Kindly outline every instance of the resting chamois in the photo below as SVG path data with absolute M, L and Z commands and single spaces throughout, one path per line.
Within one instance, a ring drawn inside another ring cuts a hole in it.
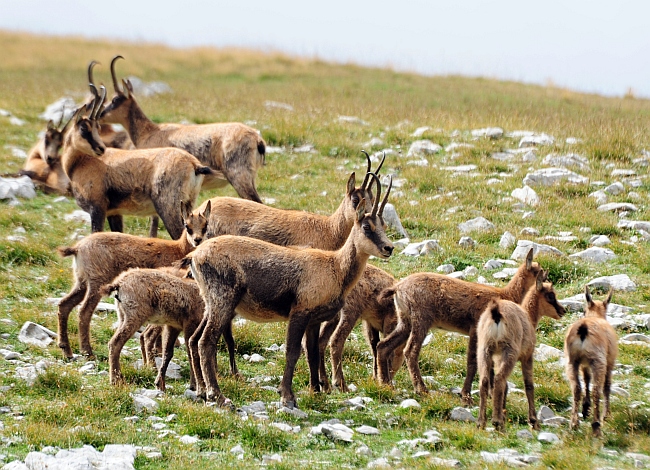
M 592 425 L 592 432 L 596 437 L 601 436 L 601 423 L 610 413 L 610 397 L 612 373 L 618 354 L 618 338 L 614 329 L 606 319 L 607 307 L 611 299 L 612 293 L 611 288 L 607 297 L 604 301 L 594 301 L 587 285 L 585 291 L 586 307 L 585 316 L 571 325 L 566 333 L 564 351 L 566 362 L 566 374 L 571 386 L 573 401 L 570 426 L 573 430 L 579 425 L 578 414 L 582 392 L 579 375 L 581 370 L 585 384 L 585 395 L 582 404 L 582 411 L 583 419 L 587 419 L 591 407 L 590 390 L 590 383 L 593 377 L 593 383 L 591 389 L 594 405 Z M 604 397 L 604 411 L 601 415 L 600 402 L 601 393 Z
M 58 304 L 58 344 L 67 358 L 73 358 L 68 336 L 68 320 L 71 310 L 81 303 L 78 315 L 80 344 L 82 354 L 93 355 L 90 343 L 90 322 L 94 311 L 102 296 L 100 292 L 101 287 L 109 283 L 122 272 L 131 268 L 156 268 L 170 265 L 181 259 L 203 241 L 207 225 L 207 218 L 209 214 L 209 206 L 204 214 L 191 214 L 187 205 L 182 205 L 181 210 L 186 228 L 179 239 L 173 241 L 156 238 L 144 238 L 117 232 L 106 233 L 98 232 L 84 238 L 73 247 L 59 248 L 59 252 L 63 257 L 74 256 L 73 270 L 75 283 L 70 292 Z
M 266 144 L 255 129 L 240 123 L 219 123 L 199 125 L 163 124 L 156 124 L 147 117 L 138 104 L 133 93 L 133 87 L 129 80 L 122 80 L 123 88 L 119 88 L 114 68 L 116 60 L 124 57 L 116 56 L 111 63 L 111 72 L 116 95 L 99 116 L 102 122 L 123 124 L 136 148 L 178 147 L 187 151 L 196 157 L 204 164 L 223 173 L 227 182 L 220 178 L 205 177 L 204 187 L 208 189 L 223 187 L 229 182 L 241 197 L 260 203 L 262 202 L 255 187 L 255 180 L 258 169 L 264 164 Z
M 25 175 L 32 179 L 36 184 L 40 184 L 46 192 L 54 192 L 66 196 L 71 194 L 70 185 L 70 181 L 62 167 L 59 154 L 59 150 L 62 145 L 63 134 L 54 123 L 50 120 L 44 135 L 31 149 L 23 167 L 18 174 Z
M 461 333 L 469 336 L 467 356 L 467 373 L 461 393 L 463 403 L 472 404 L 471 386 L 477 370 L 476 359 L 477 336 L 476 329 L 480 314 L 492 299 L 506 299 L 520 304 L 529 288 L 535 284 L 535 280 L 541 269 L 538 263 L 533 262 L 533 251 L 531 248 L 524 262 L 506 287 L 498 288 L 464 281 L 434 273 L 420 273 L 412 274 L 380 294 L 380 301 L 393 298 L 399 320 L 396 329 L 378 344 L 377 348 L 380 383 L 390 384 L 392 378 L 389 372 L 388 358 L 390 353 L 406 342 L 405 359 L 416 393 L 427 393 L 427 388 L 422 378 L 418 363 L 419 355 L 423 342 L 429 330 L 434 328 Z
M 539 424 L 536 417 L 534 398 L 533 363 L 537 326 L 542 316 L 559 319 L 565 314 L 565 308 L 558 302 L 551 283 L 545 282 L 547 273 L 542 271 L 537 275 L 535 287 L 529 290 L 520 305 L 508 300 L 496 299 L 491 300 L 486 309 L 481 313 L 477 328 L 478 343 L 477 358 L 480 381 L 480 402 L 478 427 L 484 430 L 486 422 L 486 409 L 489 393 L 493 396 L 493 411 L 492 422 L 497 431 L 503 431 L 505 422 L 504 414 L 507 392 L 507 380 L 518 360 L 521 364 L 522 372 L 528 404 L 528 420 L 533 429 L 539 430 Z
M 247 237 L 223 236 L 205 241 L 192 255 L 185 258 L 184 264 L 189 264 L 206 303 L 205 315 L 200 327 L 189 341 L 191 359 L 197 376 L 197 394 L 222 405 L 228 402 L 220 390 L 216 376 L 216 344 L 219 337 L 236 314 L 256 322 L 288 321 L 286 341 L 286 363 L 282 381 L 279 388 L 282 403 L 290 407 L 295 406 L 295 396 L 292 390 L 292 380 L 296 363 L 301 353 L 301 340 L 306 334 L 306 350 L 310 373 L 310 388 L 316 392 L 320 389 L 318 372 L 319 360 L 318 336 L 321 323 L 333 317 L 343 306 L 345 297 L 352 289 L 362 274 L 369 256 L 373 255 L 385 259 L 392 255 L 393 247 L 385 235 L 382 214 L 390 189 L 379 208 L 380 188 L 379 178 L 372 174 L 379 188 L 371 214 L 366 212 L 365 200 L 360 201 L 354 226 L 344 246 L 337 251 L 283 247 Z
M 92 233 L 102 231 L 107 216 L 126 214 L 139 215 L 160 215 L 172 239 L 179 239 L 183 230 L 183 220 L 180 210 L 181 204 L 192 206 L 200 190 L 205 174 L 215 175 L 214 170 L 202 165 L 196 158 L 182 150 L 173 148 L 136 150 L 107 149 L 98 135 L 97 115 L 105 98 L 104 87 L 101 99 L 95 99 L 95 105 L 88 118 L 83 117 L 81 109 L 72 118 L 73 123 L 64 135 L 64 146 L 61 160 L 63 168 L 70 179 L 73 194 L 78 205 L 90 214 Z

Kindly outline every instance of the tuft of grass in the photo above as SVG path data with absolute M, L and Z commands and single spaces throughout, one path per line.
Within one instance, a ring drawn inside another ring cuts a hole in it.
M 555 287 L 574 283 L 583 280 L 588 276 L 589 272 L 587 268 L 577 262 L 572 261 L 567 258 L 541 255 L 535 260 L 541 265 L 544 270 L 548 271 L 548 280 L 553 283 Z

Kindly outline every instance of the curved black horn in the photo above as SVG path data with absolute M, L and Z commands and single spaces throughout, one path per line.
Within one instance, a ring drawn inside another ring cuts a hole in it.
M 59 129 L 61 125 L 64 118 L 65 112 L 65 104 L 63 104 L 61 112 L 61 116 L 57 125 L 56 126 L 57 130 Z
M 392 187 L 392 179 L 393 179 L 392 175 L 389 175 L 389 184 L 386 193 L 382 202 L 379 208 L 379 216 L 381 217 L 383 213 L 383 211 L 388 199 L 388 197 Z M 379 199 L 379 196 L 376 198 Z
M 81 111 L 83 109 L 85 109 L 85 105 L 82 105 L 77 108 L 74 111 L 72 115 L 61 130 L 61 133 L 64 134 L 66 133 L 67 129 L 70 124 L 76 117 Z
M 385 151 L 384 150 L 382 159 L 379 164 L 379 165 L 375 171 L 373 172 L 377 175 L 379 175 L 379 173 L 382 167 L 386 157 Z
M 94 66 L 100 64 L 100 63 L 94 60 L 93 60 L 89 63 L 88 70 L 88 80 L 89 84 L 94 84 L 93 71 Z
M 367 170 L 366 175 L 360 188 L 361 191 L 364 191 L 369 180 L 369 175 L 370 175 L 372 171 L 371 164 L 371 160 L 369 155 L 368 152 L 363 149 L 360 151 L 366 156 L 367 160 Z
M 95 105 L 89 117 L 90 120 L 96 120 L 100 110 L 102 107 L 105 101 L 106 97 L 106 88 L 102 85 L 101 87 L 100 85 L 101 93 L 101 98 L 99 95 L 95 100 Z
M 121 55 L 117 55 L 112 59 L 110 67 L 113 82 L 114 88 L 116 93 L 122 93 L 119 88 L 118 81 L 115 74 L 115 62 L 119 59 L 124 59 Z
M 377 214 L 381 192 L 381 183 L 377 175 L 371 172 L 370 171 L 367 175 L 368 177 L 372 177 L 375 181 L 377 185 L 377 194 L 376 194 L 371 215 L 374 218 Z

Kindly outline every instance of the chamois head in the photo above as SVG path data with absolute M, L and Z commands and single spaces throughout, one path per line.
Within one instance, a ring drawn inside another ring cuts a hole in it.
M 381 184 L 378 177 L 374 173 L 370 173 L 371 177 L 376 181 L 377 187 L 377 195 L 370 213 L 366 213 L 366 206 L 365 199 L 362 200 L 356 210 L 357 217 L 352 236 L 356 237 L 355 241 L 361 250 L 371 255 L 384 259 L 389 258 L 392 253 L 394 247 L 386 235 L 385 230 L 386 225 L 382 216 L 385 205 L 392 186 L 392 177 L 385 196 L 380 206 L 379 202 L 381 191 Z
M 60 130 L 61 121 L 55 126 L 52 120 L 50 120 L 47 125 L 47 129 L 43 138 L 43 149 L 41 157 L 50 168 L 60 159 L 59 151 L 63 143 L 63 135 L 66 129 Z M 62 112 L 61 119 L 63 119 L 64 109 Z
M 202 214 L 193 214 L 189 203 L 181 203 L 181 212 L 184 222 L 184 226 L 187 239 L 191 245 L 195 247 L 199 245 L 204 239 L 207 231 L 209 218 L 211 209 L 211 203 L 209 200 Z
M 372 163 L 367 152 L 363 151 L 367 158 L 367 173 L 360 187 L 356 189 L 356 178 L 355 173 L 351 174 L 347 183 L 345 202 L 345 218 L 349 221 L 356 219 L 356 212 L 363 200 L 366 212 L 371 212 L 375 200 L 372 191 L 370 182 L 371 168 Z M 377 175 L 383 164 L 385 155 L 375 171 L 375 175 Z
M 84 117 L 84 112 L 87 106 L 80 106 L 66 126 L 67 128 L 73 120 L 75 122 L 65 134 L 65 141 L 66 147 L 74 148 L 77 151 L 85 153 L 89 155 L 101 156 L 104 154 L 106 147 L 99 135 L 99 125 L 97 120 L 97 116 L 104 103 L 106 96 L 106 89 L 102 86 L 101 88 L 102 92 L 101 96 L 95 91 L 95 97 L 93 101 L 93 106 L 88 117 Z M 90 89 L 94 88 L 93 84 Z
M 133 87 L 131 83 L 128 79 L 122 79 L 122 89 L 120 89 L 115 72 L 115 62 L 119 59 L 124 59 L 121 55 L 117 55 L 112 59 L 110 67 L 115 94 L 112 100 L 104 109 L 99 117 L 105 122 L 110 123 L 122 123 L 126 122 L 130 106 L 136 101 L 133 95 Z
M 607 298 L 603 301 L 595 301 L 593 300 L 588 286 L 585 286 L 585 295 L 586 305 L 584 317 L 599 317 L 605 319 L 607 312 L 607 308 L 612 296 L 613 291 L 611 287 L 608 293 Z
M 546 316 L 557 320 L 564 316 L 566 310 L 558 301 L 553 286 L 550 282 L 545 282 L 548 273 L 543 270 L 537 275 L 535 288 L 537 293 L 540 297 L 538 303 L 539 308 L 538 313 L 538 318 L 542 316 Z

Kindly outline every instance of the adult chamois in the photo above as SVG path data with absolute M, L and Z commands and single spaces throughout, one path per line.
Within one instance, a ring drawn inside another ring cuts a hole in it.
M 137 148 L 177 147 L 187 151 L 196 157 L 204 164 L 223 173 L 227 182 L 220 178 L 205 177 L 204 188 L 218 188 L 230 183 L 240 197 L 262 203 L 255 186 L 255 180 L 258 169 L 264 164 L 265 158 L 266 144 L 255 129 L 240 123 L 219 123 L 198 125 L 164 124 L 156 124 L 147 117 L 138 104 L 133 93 L 133 87 L 130 81 L 123 79 L 121 90 L 115 74 L 115 62 L 124 57 L 117 55 L 111 62 L 111 73 L 115 92 L 115 96 L 102 112 L 99 118 L 104 122 L 121 124 L 126 128 L 132 141 Z
M 366 213 L 365 201 L 360 201 L 354 226 L 343 247 L 336 251 L 325 251 L 311 248 L 303 249 L 279 246 L 247 237 L 223 236 L 207 240 L 192 255 L 185 258 L 184 264 L 189 264 L 206 304 L 205 315 L 200 327 L 190 339 L 190 353 L 197 376 L 197 393 L 210 401 L 215 401 L 222 405 L 229 402 L 220 390 L 216 376 L 216 342 L 226 327 L 236 315 L 258 322 L 288 321 L 286 341 L 286 365 L 279 389 L 282 403 L 290 407 L 295 406 L 295 396 L 292 389 L 292 380 L 296 362 L 300 355 L 302 337 L 306 334 L 306 350 L 310 373 L 310 389 L 320 391 L 318 371 L 319 361 L 318 335 L 321 323 L 333 317 L 342 308 L 345 298 L 361 276 L 370 255 L 385 259 L 392 254 L 393 246 L 385 235 L 382 213 L 390 190 L 390 184 L 380 208 L 379 203 L 381 188 L 378 177 L 373 174 L 378 190 L 371 213 Z
M 416 392 L 426 394 L 427 388 L 422 378 L 418 362 L 422 344 L 429 330 L 434 328 L 461 333 L 469 336 L 467 356 L 467 373 L 460 396 L 465 404 L 472 404 L 471 386 L 477 370 L 476 356 L 477 338 L 477 324 L 481 313 L 492 299 L 503 299 L 520 303 L 530 288 L 535 284 L 537 275 L 541 269 L 538 263 L 533 262 L 533 251 L 531 248 L 524 262 L 505 288 L 498 288 L 464 281 L 435 273 L 418 273 L 408 276 L 380 294 L 380 301 L 393 299 L 399 319 L 396 329 L 377 345 L 379 381 L 389 385 L 392 378 L 389 372 L 389 355 L 397 348 L 406 343 L 404 353 L 408 369 Z

